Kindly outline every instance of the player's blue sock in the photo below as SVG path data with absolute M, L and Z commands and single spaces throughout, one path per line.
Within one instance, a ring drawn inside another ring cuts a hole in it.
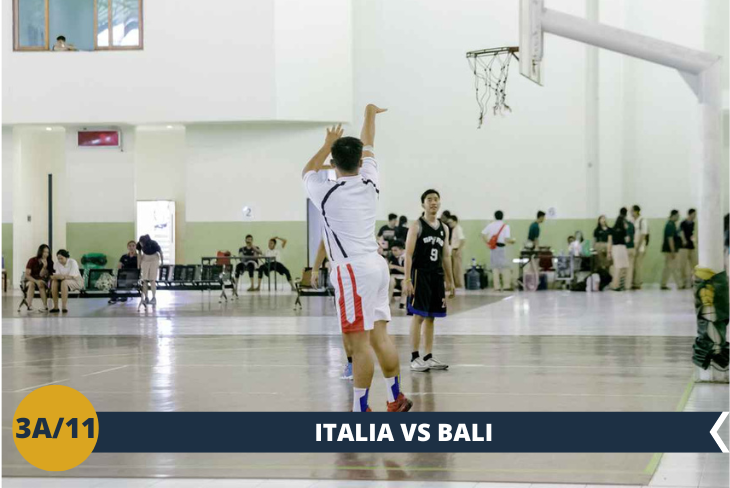
M 397 399 L 400 393 L 400 382 L 398 374 L 397 376 L 389 378 L 385 378 L 387 393 L 388 402 L 392 403 Z
M 353 412 L 366 412 L 368 408 L 368 400 L 369 388 L 360 388 L 354 387 L 353 406 Z

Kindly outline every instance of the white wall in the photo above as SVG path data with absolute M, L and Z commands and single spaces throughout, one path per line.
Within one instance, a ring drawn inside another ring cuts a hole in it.
M 24 271 L 27 259 L 35 254 L 39 243 L 48 243 L 48 173 L 53 174 L 53 239 L 52 252 L 66 247 L 66 215 L 68 188 L 65 170 L 65 130 L 54 126 L 50 132 L 43 127 L 14 128 L 13 189 L 13 272 L 12 283 L 17 282 Z
M 351 1 L 333 0 L 275 0 L 275 30 L 276 116 L 277 120 L 302 121 L 350 121 L 352 94 L 351 17 Z
M 184 126 L 141 126 L 136 128 L 134 148 L 134 191 L 133 202 L 140 200 L 175 200 L 175 258 L 177 263 L 185 263 L 184 244 L 187 217 L 186 212 L 186 183 L 188 176 L 186 170 L 186 131 Z
M 489 218 L 497 208 L 503 209 L 509 218 L 531 218 L 539 208 L 556 207 L 560 218 L 581 218 L 585 212 L 585 183 L 583 114 L 585 49 L 580 44 L 546 35 L 545 41 L 548 59 L 545 66 L 545 84 L 542 88 L 520 77 L 515 62 L 507 89 L 507 102 L 514 111 L 502 117 L 489 115 L 482 129 L 477 129 L 477 108 L 474 96 L 474 82 L 465 57 L 467 50 L 518 44 L 518 3 L 498 0 L 463 0 L 452 8 L 442 8 L 440 2 L 417 0 L 373 0 L 354 2 L 355 109 L 358 117 L 368 102 L 378 103 L 390 109 L 378 119 L 377 154 L 382 161 L 382 215 L 389 210 L 416 215 L 419 211 L 419 196 L 425 188 L 434 187 L 442 192 L 443 205 L 465 219 Z M 581 2 L 550 2 L 551 7 L 579 15 L 583 14 Z
M 306 220 L 306 201 L 301 182 L 301 171 L 305 164 L 324 142 L 325 126 L 317 124 L 258 124 L 193 125 L 187 127 L 187 220 L 193 222 L 216 221 L 242 221 L 242 207 L 247 206 L 253 208 L 254 221 L 277 221 Z
M 134 222 L 135 206 L 134 185 L 135 181 L 134 162 L 134 129 L 127 127 L 121 129 L 121 148 L 85 147 L 77 147 L 77 132 L 80 127 L 68 127 L 66 131 L 66 170 L 69 187 L 74 189 L 69 195 L 67 216 L 68 222 Z
M 34 123 L 125 123 L 129 124 L 175 122 L 276 120 L 278 111 L 285 116 L 310 120 L 350 120 L 350 104 L 329 104 L 329 100 L 350 99 L 350 82 L 337 83 L 328 75 L 349 70 L 350 63 L 347 47 L 349 0 L 319 0 L 307 3 L 306 12 L 299 12 L 303 7 L 292 1 L 220 0 L 204 7 L 191 0 L 149 0 L 144 3 L 144 50 L 117 52 L 32 53 L 12 51 L 12 2 L 3 2 L 3 124 Z M 317 63 L 304 63 L 309 56 L 316 56 Z M 277 70 L 281 71 L 281 82 L 277 87 Z M 298 85 L 297 78 L 307 81 Z M 279 22 L 274 12 L 279 11 Z

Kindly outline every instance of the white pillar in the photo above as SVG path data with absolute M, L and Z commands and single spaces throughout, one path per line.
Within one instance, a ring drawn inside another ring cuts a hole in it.
M 599 67 L 598 48 L 586 43 L 586 69 L 585 80 L 586 84 L 585 117 L 586 194 L 586 215 L 592 218 L 600 214 L 600 197 L 599 134 Z M 586 0 L 586 11 L 588 20 L 598 22 L 599 18 L 599 7 L 598 0 Z
M 698 208 L 698 255 L 699 265 L 718 272 L 724 269 L 722 194 L 722 118 L 721 110 L 722 102 L 721 71 L 721 62 L 718 61 L 701 73 L 699 79 L 701 88 L 702 124 L 702 174 L 700 180 L 700 200 Z

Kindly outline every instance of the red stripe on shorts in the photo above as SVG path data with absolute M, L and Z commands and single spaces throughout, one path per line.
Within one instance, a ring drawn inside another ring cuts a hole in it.
M 357 291 L 357 287 L 355 277 L 351 265 L 346 266 L 350 276 L 354 301 L 354 305 L 355 315 L 354 322 L 350 322 L 347 318 L 346 306 L 344 294 L 344 289 L 341 274 L 341 269 L 338 265 L 338 283 L 340 294 L 339 301 L 340 317 L 342 332 L 345 333 L 364 331 L 364 321 L 362 307 L 362 300 Z

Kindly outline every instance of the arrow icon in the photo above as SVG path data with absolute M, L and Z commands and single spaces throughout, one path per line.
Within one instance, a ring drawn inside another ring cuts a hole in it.
M 724 421 L 727 417 L 729 413 L 727 412 L 722 412 L 720 416 L 714 425 L 710 432 L 713 438 L 716 442 L 723 453 L 729 453 L 728 449 L 720 437 L 717 432 L 722 425 Z

